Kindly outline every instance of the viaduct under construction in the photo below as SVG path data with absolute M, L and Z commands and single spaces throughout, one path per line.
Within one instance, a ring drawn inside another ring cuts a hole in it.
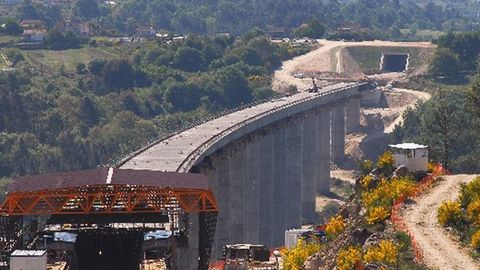
M 0 240 L 4 248 L 14 243 L 21 226 L 18 217 L 29 215 L 49 215 L 48 224 L 112 224 L 103 229 L 106 239 L 114 239 L 109 234 L 116 224 L 135 223 L 162 224 L 162 229 L 170 231 L 176 242 L 175 256 L 183 258 L 176 263 L 177 269 L 206 269 L 210 256 L 218 258 L 224 245 L 239 243 L 264 244 L 270 246 L 283 246 L 285 229 L 299 228 L 304 221 L 313 222 L 315 217 L 315 198 L 318 193 L 330 192 L 330 163 L 343 161 L 345 153 L 345 134 L 355 130 L 360 125 L 360 97 L 362 90 L 368 87 L 366 83 L 347 83 L 343 82 L 326 86 L 313 93 L 301 93 L 272 100 L 243 108 L 237 111 L 215 118 L 152 143 L 125 158 L 110 169 L 106 168 L 92 171 L 20 178 L 10 188 L 6 198 L 1 206 L 2 220 L 5 224 Z M 87 229 L 81 229 L 77 235 L 77 241 L 82 240 L 82 244 L 75 243 L 71 248 L 81 262 L 81 256 L 91 256 L 92 246 L 97 246 L 95 234 Z M 130 243 L 137 241 L 135 254 L 140 254 L 149 248 L 159 251 L 164 246 L 171 246 L 141 239 L 141 235 L 156 231 L 152 228 L 143 227 L 136 236 L 128 235 Z

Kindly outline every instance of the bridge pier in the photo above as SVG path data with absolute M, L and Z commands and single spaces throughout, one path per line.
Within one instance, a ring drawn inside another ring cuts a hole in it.
M 259 237 L 260 243 L 264 243 L 271 246 L 273 242 L 273 212 L 275 207 L 277 207 L 277 203 L 274 199 L 274 180 L 273 176 L 274 152 L 274 135 L 270 133 L 259 140 L 257 150 L 257 180 L 259 183 L 259 194 L 258 208 L 260 212 L 259 221 Z
M 352 97 L 347 100 L 346 109 L 346 132 L 348 133 L 352 133 L 356 131 L 357 131 L 360 126 L 360 98 L 355 96 L 356 97 Z
M 287 128 L 285 123 L 281 123 L 276 126 L 275 134 L 274 132 L 273 137 L 273 191 L 273 202 L 271 226 L 272 240 L 272 246 L 280 246 L 284 245 L 284 235 L 286 222 L 287 194 L 288 189 L 287 186 L 287 171 L 286 167 L 287 163 Z
M 326 194 L 330 192 L 330 164 L 331 160 L 330 143 L 330 126 L 331 110 L 330 106 L 327 105 L 323 107 L 318 109 L 316 118 L 317 126 L 316 124 L 317 132 L 317 139 L 318 155 L 319 159 L 316 167 L 317 169 L 317 178 L 316 189 L 317 193 L 322 194 Z
M 315 223 L 315 207 L 317 184 L 318 174 L 319 158 L 317 134 L 318 129 L 317 126 L 316 115 L 313 113 L 308 113 L 303 120 L 302 124 L 303 126 L 302 138 L 303 164 L 302 199 L 302 219 L 308 223 Z
M 344 160 L 345 156 L 345 102 L 341 101 L 334 103 L 332 111 L 331 124 L 331 158 L 334 163 L 340 163 Z
M 230 167 L 230 179 L 231 183 L 230 194 L 230 215 L 231 225 L 229 233 L 231 243 L 242 243 L 245 239 L 245 218 L 246 214 L 245 203 L 245 192 L 247 188 L 245 184 L 245 180 L 246 150 L 245 146 L 238 142 L 239 143 L 234 143 L 234 152 L 231 158 Z
M 287 128 L 287 140 L 286 138 L 287 150 L 286 163 L 287 191 L 283 199 L 288 201 L 286 208 L 286 223 L 284 228 L 298 228 L 301 226 L 302 214 L 302 189 L 303 171 L 302 130 L 302 118 L 296 118 L 291 120 L 292 121 Z M 289 198 L 296 198 L 298 199 L 289 200 Z
M 245 190 L 244 197 L 244 210 L 245 214 L 244 227 L 244 242 L 255 244 L 259 244 L 260 234 L 259 235 L 260 228 L 260 222 L 259 224 L 260 216 L 260 199 L 264 194 L 259 193 L 261 186 L 259 180 L 260 180 L 257 176 L 259 164 L 258 151 L 259 144 L 258 139 L 255 135 L 252 140 L 246 144 L 245 152 L 246 156 L 245 172 L 245 177 L 242 182 Z

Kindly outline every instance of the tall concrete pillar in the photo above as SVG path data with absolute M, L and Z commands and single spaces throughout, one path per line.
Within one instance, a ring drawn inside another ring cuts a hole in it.
M 217 192 L 214 194 L 220 209 L 217 219 L 212 258 L 220 259 L 222 249 L 224 245 L 231 243 L 230 232 L 231 228 L 230 209 L 230 194 L 231 190 L 230 175 L 230 154 L 227 148 L 222 154 L 215 157 L 213 164 L 217 164 L 219 165 L 215 168 L 216 174 L 211 174 L 217 177 Z
M 255 244 L 259 243 L 260 233 L 260 216 L 259 203 L 261 194 L 259 192 L 260 186 L 257 174 L 259 163 L 258 165 L 259 160 L 257 154 L 258 138 L 253 138 L 251 141 L 247 142 L 245 156 L 245 167 L 244 189 L 245 207 L 244 235 L 245 237 L 243 242 Z
M 317 180 L 316 189 L 317 193 L 322 194 L 326 194 L 330 192 L 330 164 L 331 158 L 330 151 L 331 147 L 330 134 L 330 129 L 331 109 L 329 105 L 325 105 L 317 110 L 317 115 L 316 119 L 317 123 L 317 142 L 318 152 L 319 158 L 317 167 Z
M 345 156 L 345 102 L 338 102 L 333 104 L 331 123 L 331 157 L 332 161 L 336 163 L 340 163 L 344 160 Z
M 257 171 L 257 180 L 259 184 L 259 195 L 258 208 L 260 212 L 259 222 L 260 224 L 260 234 L 259 238 L 260 242 L 266 244 L 271 247 L 273 246 L 273 222 L 274 224 L 273 214 L 274 208 L 278 206 L 274 199 L 274 180 L 273 175 L 274 147 L 274 134 L 268 134 L 258 142 L 257 153 L 257 164 L 258 162 Z
M 189 221 L 188 240 L 188 248 L 178 248 L 176 253 L 177 259 L 177 265 L 178 269 L 197 269 L 198 265 L 199 245 L 199 221 L 198 217 L 199 217 L 198 213 L 189 214 L 188 223 Z
M 232 244 L 241 243 L 245 240 L 245 218 L 246 214 L 245 210 L 245 193 L 246 187 L 245 182 L 245 174 L 246 152 L 245 145 L 234 143 L 233 147 L 235 148 L 234 152 L 231 158 L 230 167 L 230 218 L 230 239 Z
M 303 161 L 302 136 L 302 119 L 293 119 L 288 128 L 287 129 L 287 160 L 286 164 L 287 186 L 287 192 L 285 198 L 288 201 L 286 209 L 286 228 L 300 228 L 302 221 L 302 181 L 303 169 L 302 165 Z
M 286 167 L 287 161 L 287 132 L 286 125 L 283 123 L 278 125 L 273 135 L 273 165 L 272 163 L 273 171 L 273 201 L 271 229 L 272 235 L 272 246 L 280 246 L 284 245 L 284 235 L 286 227 L 286 212 L 288 198 L 287 179 L 286 175 L 287 173 Z
M 346 109 L 346 131 L 347 133 L 351 133 L 357 131 L 360 126 L 360 98 L 358 97 L 352 97 L 347 100 Z
M 319 156 L 317 144 L 317 130 L 316 115 L 312 113 L 307 114 L 302 123 L 303 127 L 302 134 L 303 170 L 302 193 L 302 219 L 309 224 L 313 223 L 315 220 L 315 202 L 317 185 Z

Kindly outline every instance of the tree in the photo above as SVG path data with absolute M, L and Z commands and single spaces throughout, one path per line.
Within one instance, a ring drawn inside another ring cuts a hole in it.
M 173 111 L 189 111 L 194 110 L 200 106 L 200 101 L 202 94 L 202 90 L 194 85 L 175 82 L 168 85 L 165 92 L 164 96 L 164 100 L 170 104 L 171 104 Z
M 248 83 L 242 71 L 237 67 L 230 66 L 223 69 L 217 73 L 217 78 L 219 85 L 222 90 L 226 103 L 225 105 L 228 107 L 236 107 L 242 104 L 246 104 L 252 101 L 252 90 L 249 88 Z
M 445 48 L 438 48 L 435 53 L 431 61 L 429 68 L 429 74 L 433 76 L 438 77 L 457 78 L 460 74 L 461 65 L 460 64 L 458 55 L 453 52 L 449 49 Z
M 192 72 L 200 71 L 202 69 L 203 65 L 203 59 L 202 54 L 198 49 L 187 47 L 180 47 L 177 51 L 174 58 L 175 63 L 175 67 L 176 67 L 182 70 Z
M 133 70 L 131 63 L 124 59 L 118 60 L 111 60 L 105 63 L 102 70 L 103 80 L 106 86 L 117 90 L 130 88 L 134 85 Z
M 15 20 L 11 18 L 7 18 L 4 22 L 3 31 L 8 35 L 18 35 L 22 33 L 23 33 L 23 29 L 21 27 Z
M 83 18 L 88 19 L 94 18 L 100 15 L 100 10 L 96 0 L 77 0 L 74 5 L 74 9 L 75 15 L 76 15 Z
M 99 119 L 99 113 L 95 105 L 90 98 L 86 97 L 84 97 L 81 102 L 80 105 L 78 113 L 79 118 L 83 120 L 84 123 L 88 126 L 92 126 L 98 123 Z
M 325 33 L 326 29 L 325 25 L 321 23 L 318 19 L 314 19 L 305 24 L 301 25 L 299 28 L 295 29 L 294 34 L 295 36 L 300 38 L 303 37 L 307 37 L 317 39 L 322 38 Z

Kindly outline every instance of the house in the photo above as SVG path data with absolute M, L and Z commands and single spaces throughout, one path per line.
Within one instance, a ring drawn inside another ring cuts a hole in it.
M 92 31 L 91 32 L 91 27 L 89 22 L 85 22 L 76 20 L 64 20 L 62 19 L 55 24 L 53 28 L 58 31 L 60 32 L 71 31 L 75 33 L 76 35 L 81 36 L 90 36 Z
M 44 28 L 44 22 L 40 20 L 27 19 L 25 20 L 21 20 L 19 24 L 24 30 L 27 29 L 37 29 Z
M 393 154 L 395 162 L 393 163 L 396 167 L 404 165 L 411 171 L 427 171 L 428 163 L 428 146 L 418 144 L 414 143 L 401 143 L 403 144 L 389 145 L 389 147 Z
M 136 36 L 143 37 L 153 37 L 156 35 L 156 31 L 153 28 L 153 26 L 138 26 L 136 29 Z
M 47 30 L 43 29 L 25 29 L 23 33 L 23 38 L 25 41 L 36 42 L 43 42 L 44 40 L 47 35 Z

